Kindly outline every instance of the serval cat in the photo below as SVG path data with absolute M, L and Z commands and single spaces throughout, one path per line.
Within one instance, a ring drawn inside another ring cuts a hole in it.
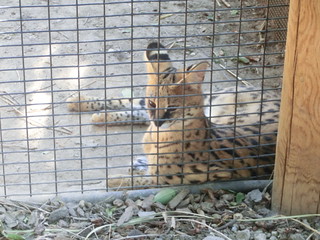
M 102 112 L 93 115 L 92 120 L 96 122 L 105 122 L 113 124 L 126 124 L 128 120 L 133 121 L 137 124 L 151 123 L 143 138 L 144 152 L 147 158 L 147 170 L 138 172 L 143 176 L 135 176 L 133 180 L 134 186 L 177 184 L 196 184 L 211 181 L 239 178 L 246 178 L 270 175 L 273 169 L 276 136 L 279 107 L 279 93 L 273 90 L 264 91 L 261 100 L 261 90 L 249 87 L 228 88 L 213 92 L 211 96 L 202 92 L 202 86 L 208 66 L 208 62 L 201 62 L 184 69 L 175 69 L 165 48 L 160 43 L 150 43 L 145 54 L 147 63 L 148 79 L 145 99 L 111 100 L 101 100 L 85 97 L 77 97 L 69 99 L 68 109 L 72 111 L 86 111 L 116 109 L 127 109 L 127 112 Z M 109 187 L 130 186 L 132 182 L 130 178 L 109 179 Z M 235 90 L 241 92 L 236 95 Z M 129 111 L 132 105 L 134 110 Z

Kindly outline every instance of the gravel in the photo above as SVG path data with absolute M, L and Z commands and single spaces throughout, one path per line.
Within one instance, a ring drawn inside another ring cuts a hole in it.
M 0 206 L 0 215 L 2 235 L 10 239 L 34 239 L 41 240 L 52 239 L 56 240 L 81 239 L 148 239 L 167 240 L 175 239 L 224 240 L 228 239 L 239 240 L 320 240 L 319 232 L 320 226 L 320 216 L 291 219 L 276 219 L 275 213 L 270 210 L 271 197 L 268 192 L 262 192 L 257 189 L 246 194 L 220 190 L 205 189 L 199 194 L 193 194 L 186 190 L 179 191 L 166 205 L 154 201 L 153 195 L 136 199 L 126 198 L 125 194 L 118 198 L 112 200 L 108 199 L 94 203 L 82 200 L 78 202 L 64 202 L 56 198 L 43 203 L 33 203 L 2 200 Z M 162 189 L 163 193 L 164 197 L 167 189 Z

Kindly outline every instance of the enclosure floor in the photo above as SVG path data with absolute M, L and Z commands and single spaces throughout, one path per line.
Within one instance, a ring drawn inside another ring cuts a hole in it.
M 162 19 L 164 26 L 159 29 L 157 21 L 159 2 L 144 2 L 134 4 L 133 9 L 135 13 L 155 13 L 146 15 L 134 15 L 132 24 L 130 16 L 107 17 L 106 26 L 119 28 L 103 30 L 104 24 L 103 17 L 89 17 L 103 15 L 102 5 L 91 5 L 79 7 L 79 27 L 88 30 L 78 31 L 68 31 L 77 27 L 75 6 L 51 8 L 51 18 L 63 18 L 50 21 L 51 34 L 48 30 L 48 20 L 22 21 L 24 46 L 0 47 L 0 56 L 9 58 L 0 59 L 1 68 L 12 70 L 0 71 L 1 111 L 2 147 L 0 176 L 0 184 L 7 188 L 0 188 L 0 195 L 31 194 L 48 194 L 58 192 L 79 192 L 87 190 L 102 190 L 106 188 L 105 178 L 119 174 L 128 174 L 127 170 L 135 158 L 130 155 L 142 155 L 142 133 L 147 128 L 143 126 L 107 127 L 91 125 L 91 113 L 69 113 L 66 107 L 66 99 L 72 95 L 77 96 L 79 87 L 82 95 L 107 97 L 131 97 L 131 85 L 133 97 L 144 97 L 144 86 L 147 76 L 131 74 L 145 73 L 145 67 L 143 63 L 130 64 L 131 61 L 143 61 L 143 51 L 130 52 L 131 48 L 143 50 L 153 37 L 177 36 L 177 38 L 164 39 L 162 43 L 166 45 L 174 44 L 174 47 L 187 47 L 186 56 L 189 65 L 200 61 L 195 59 L 212 59 L 211 45 L 216 45 L 214 52 L 227 58 L 212 62 L 212 76 L 208 73 L 206 77 L 207 82 L 213 81 L 212 89 L 221 88 L 235 84 L 235 78 L 219 66 L 234 67 L 238 64 L 232 59 L 226 57 L 238 54 L 238 47 L 223 47 L 224 44 L 231 44 L 237 41 L 239 36 L 236 32 L 239 28 L 239 23 L 229 23 L 216 25 L 215 32 L 229 32 L 230 34 L 216 36 L 212 43 L 213 26 L 209 24 L 213 5 L 212 0 L 189 1 L 188 9 L 204 11 L 188 14 L 188 23 L 200 23 L 186 27 L 164 25 L 176 23 L 184 23 L 184 13 L 186 6 L 178 1 L 161 3 L 161 11 L 168 11 L 177 13 Z M 48 19 L 48 12 L 45 1 L 41 1 L 44 7 L 22 9 L 23 17 L 27 19 Z M 106 5 L 106 14 L 113 15 L 131 13 L 131 6 L 127 3 Z M 271 87 L 279 85 L 282 67 L 272 67 L 264 71 L 264 76 L 280 76 L 266 81 L 265 84 Z M 1 45 L 21 45 L 21 35 L 17 33 L 0 35 Z M 239 71 L 239 76 L 246 79 L 262 77 L 262 70 L 248 65 L 246 69 Z M 19 8 L 9 9 L 0 9 L 1 19 L 19 19 Z M 3 22 L 1 32 L 20 31 L 20 21 Z M 240 54 L 262 54 L 261 46 L 254 45 L 240 48 Z M 237 20 L 240 16 L 233 11 L 219 12 L 219 20 Z M 242 30 L 257 30 L 263 21 L 243 22 Z M 241 35 L 241 43 L 259 41 L 259 34 Z M 280 56 L 267 56 L 265 61 L 274 64 L 281 64 L 283 60 Z M 171 59 L 184 59 L 183 50 L 170 51 Z M 23 5 L 37 5 L 39 1 L 24 0 Z M 3 5 L 18 5 L 18 1 L 4 0 Z M 123 28 L 132 25 L 149 24 L 155 26 Z M 228 0 L 233 7 L 238 7 L 239 0 Z M 243 18 L 252 18 L 253 11 L 244 13 Z M 183 38 L 185 31 L 189 34 L 202 36 Z M 254 18 L 263 17 L 262 11 L 256 11 Z M 249 84 L 260 86 L 262 81 L 254 81 Z M 49 1 L 53 4 L 61 4 L 65 1 Z M 204 85 L 204 91 L 209 91 L 209 85 Z M 179 67 L 183 65 L 182 61 L 175 64 Z M 131 41 L 130 38 L 146 38 Z M 106 46 L 102 41 L 106 36 Z M 108 51 L 104 60 L 104 50 Z M 18 58 L 23 53 L 25 59 Z M 86 54 L 77 56 L 77 52 Z M 226 79 L 234 82 L 225 83 Z M 31 69 L 23 71 L 22 67 Z M 85 42 L 77 44 L 77 40 Z M 207 48 L 193 48 L 203 46 Z

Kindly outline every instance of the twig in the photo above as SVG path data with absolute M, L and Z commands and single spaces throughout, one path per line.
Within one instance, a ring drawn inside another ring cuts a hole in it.
M 34 206 L 30 204 L 26 203 L 23 203 L 19 201 L 13 201 L 15 202 L 23 207 L 27 208 L 31 213 L 31 210 L 29 209 L 37 210 L 45 213 L 49 213 L 49 212 L 45 210 L 40 207 Z
M 270 178 L 270 180 L 269 183 L 266 185 L 262 192 L 262 194 L 264 194 L 268 191 L 267 190 L 273 182 Z M 273 176 L 273 173 L 272 174 Z
M 37 92 L 40 91 L 50 88 L 51 86 L 55 86 L 56 84 L 55 83 L 51 85 L 46 87 L 41 88 L 36 90 Z
M 29 210 L 24 207 L 20 206 L 19 206 L 12 202 L 8 200 L 0 200 L 1 205 L 2 205 L 18 208 L 18 209 Z
M 311 231 L 320 235 L 320 231 L 317 230 L 298 220 L 293 218 L 294 219 L 289 219 L 296 222 L 302 225 L 309 230 L 311 230 Z
M 306 240 L 310 240 L 311 238 L 315 233 L 314 232 L 312 233 L 308 236 Z
M 250 83 L 244 80 L 240 77 L 238 76 L 230 70 L 226 68 L 226 67 L 221 64 L 218 64 L 219 66 L 230 74 L 238 80 L 240 81 L 247 86 L 252 86 Z M 213 53 L 215 56 L 219 56 L 216 54 L 217 53 L 213 51 Z
M 260 221 L 264 221 L 281 220 L 288 220 L 298 218 L 315 217 L 320 217 L 320 214 L 306 214 L 304 215 L 285 216 L 282 216 L 282 215 L 271 217 L 262 218 L 252 219 L 239 219 L 236 221 L 241 222 L 245 222 Z
M 19 103 L 5 91 L 1 91 L 1 92 L 10 96 L 10 98 L 9 98 L 5 96 L 0 96 L 2 100 L 8 104 L 13 105 L 19 105 Z
M 202 222 L 192 219 L 178 219 L 175 221 L 186 221 L 193 222 L 206 227 L 215 233 L 223 237 L 227 240 L 233 240 L 227 237 L 227 236 L 213 228 L 206 224 L 205 224 Z
M 216 230 L 220 230 L 219 231 L 224 229 L 228 227 L 233 225 L 233 224 L 237 222 L 237 219 L 235 219 L 231 220 L 230 222 L 228 222 L 225 224 L 221 226 L 216 228 Z
M 107 227 L 111 227 L 116 225 L 114 222 L 113 224 L 109 224 L 100 226 L 96 228 L 91 231 L 86 235 L 85 240 L 89 239 L 89 237 L 93 234 L 94 234 L 99 231 Z
M 216 0 L 217 5 L 220 7 L 221 7 L 221 2 L 220 4 L 219 0 Z
M 153 237 L 157 237 L 161 235 L 159 234 L 141 234 L 143 235 L 131 236 L 123 237 L 115 239 L 113 240 L 122 240 L 129 239 L 142 238 Z
M 221 0 L 224 5 L 229 8 L 232 6 L 225 0 Z

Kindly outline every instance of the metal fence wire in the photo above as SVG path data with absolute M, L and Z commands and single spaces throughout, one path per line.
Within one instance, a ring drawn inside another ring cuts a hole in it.
M 288 3 L 256 0 L 214 0 L 146 1 L 142 0 L 122 1 L 100 0 L 51 0 L 45 1 L 23 0 L 2 0 L 0 9 L 0 196 L 14 198 L 116 190 L 125 188 L 134 189 L 146 183 L 150 187 L 160 187 L 166 184 L 182 185 L 190 183 L 201 183 L 196 176 L 189 182 L 187 175 L 193 174 L 210 177 L 216 170 L 217 180 L 266 178 L 270 172 L 259 171 L 273 166 L 272 161 L 263 161 L 274 157 L 275 135 L 283 66 L 284 38 L 278 38 L 276 34 L 285 32 L 285 28 L 273 23 L 287 21 L 287 10 L 278 12 L 277 8 L 287 9 Z M 165 62 L 169 68 L 162 69 L 163 62 L 155 62 L 149 77 L 157 80 L 169 77 L 175 85 L 184 85 L 184 91 L 177 97 L 181 99 L 179 106 L 168 106 L 159 103 L 175 97 L 161 92 L 165 83 L 155 84 L 155 101 L 145 100 L 148 74 L 145 67 L 149 60 L 143 57 L 148 46 L 152 41 L 157 48 L 149 50 L 153 59 L 171 57 Z M 182 109 L 192 121 L 202 121 L 204 116 L 195 116 L 190 109 L 204 109 L 210 125 L 194 126 L 198 132 L 207 131 L 207 135 L 200 139 L 186 131 L 188 122 L 181 119 L 173 120 L 174 113 Z M 179 136 L 181 140 L 159 139 L 155 142 L 142 139 L 145 134 L 151 134 L 148 125 L 153 124 L 153 134 L 160 136 L 172 122 L 179 123 L 182 131 L 168 133 L 168 136 Z M 147 110 L 158 113 L 162 110 L 167 113 L 161 126 L 155 127 L 156 119 L 150 119 Z M 184 106 L 184 102 L 200 97 L 206 100 L 198 106 Z M 206 61 L 210 64 L 205 70 L 190 65 Z M 161 152 L 165 144 L 179 145 L 170 152 Z M 197 89 L 200 84 L 203 91 L 196 96 L 188 93 L 188 89 Z M 176 153 L 175 165 L 161 160 L 172 157 Z M 142 145 L 154 148 L 153 152 L 145 152 Z M 208 142 L 207 154 L 199 146 Z M 194 86 L 188 87 L 187 79 L 192 79 Z M 149 174 L 154 174 L 152 181 L 147 181 Z M 247 164 L 248 157 L 256 164 Z M 268 148 L 270 152 L 262 152 L 262 148 Z M 157 171 L 146 172 L 147 167 Z M 203 83 L 201 77 L 204 70 L 205 78 Z M 244 174 L 237 176 L 241 169 Z M 268 130 L 269 123 L 274 126 Z M 165 49 L 159 48 L 159 42 Z M 221 175 L 231 176 L 225 179 Z

